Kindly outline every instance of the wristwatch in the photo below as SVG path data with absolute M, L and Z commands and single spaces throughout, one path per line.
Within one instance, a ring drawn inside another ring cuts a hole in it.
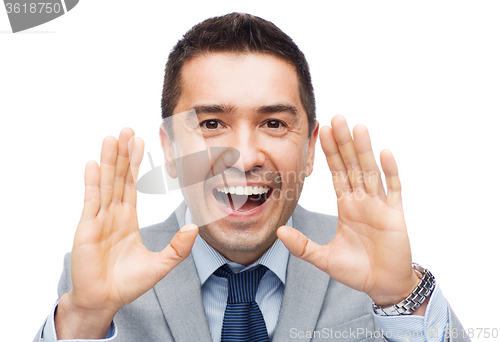
M 373 309 L 376 314 L 383 316 L 387 316 L 408 315 L 414 312 L 432 293 L 435 287 L 435 278 L 431 273 L 431 272 L 416 263 L 412 263 L 412 266 L 415 271 L 421 275 L 419 283 L 409 296 L 397 304 L 387 307 L 382 307 L 373 303 Z

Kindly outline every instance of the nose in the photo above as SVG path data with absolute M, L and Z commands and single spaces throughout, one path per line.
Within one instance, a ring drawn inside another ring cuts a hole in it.
M 257 133 L 251 129 L 244 129 L 235 130 L 230 139 L 229 145 L 233 150 L 224 156 L 224 165 L 229 168 L 234 167 L 243 172 L 247 172 L 257 167 L 262 167 L 266 160 L 265 153 L 263 152 L 262 145 Z M 239 160 L 235 161 L 238 156 L 239 154 Z

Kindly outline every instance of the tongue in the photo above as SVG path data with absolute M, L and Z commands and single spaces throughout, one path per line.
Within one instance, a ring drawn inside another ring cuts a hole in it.
M 229 194 L 230 201 L 232 201 L 232 205 L 231 207 L 239 211 L 247 211 L 253 209 L 261 204 L 260 200 L 259 200 L 258 196 L 252 195 L 246 196 L 248 195 L 241 195 Z

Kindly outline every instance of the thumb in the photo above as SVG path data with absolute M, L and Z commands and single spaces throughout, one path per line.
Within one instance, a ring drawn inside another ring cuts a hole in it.
M 327 258 L 324 257 L 324 246 L 319 245 L 311 240 L 294 228 L 287 226 L 283 226 L 278 229 L 277 233 L 278 237 L 289 251 L 294 256 L 312 264 L 326 273 L 327 264 L 326 262 Z
M 189 256 L 198 232 L 198 227 L 192 223 L 181 228 L 174 236 L 168 245 L 162 251 L 157 254 L 161 265 L 159 278 L 158 280 L 162 279 L 166 275 L 181 262 Z

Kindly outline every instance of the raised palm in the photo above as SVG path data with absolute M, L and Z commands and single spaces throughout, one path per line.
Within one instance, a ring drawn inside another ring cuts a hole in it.
M 104 138 L 100 166 L 94 161 L 87 162 L 85 173 L 85 200 L 83 212 L 75 236 L 71 259 L 72 290 L 61 298 L 56 316 L 56 325 L 58 324 L 58 335 L 72 335 L 64 333 L 81 324 L 78 320 L 73 320 L 73 328 L 70 323 L 71 314 L 76 312 L 80 315 L 89 313 L 93 316 L 103 317 L 103 328 L 107 329 L 114 315 L 121 307 L 132 302 L 150 289 L 180 262 L 188 256 L 197 234 L 197 227 L 193 225 L 186 226 L 177 234 L 163 251 L 158 253 L 150 252 L 142 243 L 139 231 L 136 208 L 136 190 L 134 181 L 137 177 L 144 150 L 144 143 L 141 138 L 135 139 L 132 129 L 127 128 L 122 130 L 118 141 L 112 137 Z M 60 315 L 65 309 L 69 312 L 66 316 Z
M 401 188 L 395 161 L 391 153 L 386 150 L 382 151 L 380 158 L 386 179 L 387 193 L 385 192 L 380 173 L 373 154 L 367 129 L 363 126 L 356 126 L 353 131 L 354 141 L 352 138 L 344 118 L 336 115 L 332 120 L 332 127 L 322 127 L 320 134 L 321 145 L 326 156 L 337 196 L 338 210 L 338 223 L 335 238 L 325 246 L 319 246 L 291 227 L 281 227 L 278 231 L 278 235 L 292 254 L 309 262 L 327 273 L 336 280 L 354 289 L 365 292 L 379 305 L 394 304 L 406 297 L 418 283 L 418 278 L 412 270 L 410 246 L 403 214 L 401 198 Z

